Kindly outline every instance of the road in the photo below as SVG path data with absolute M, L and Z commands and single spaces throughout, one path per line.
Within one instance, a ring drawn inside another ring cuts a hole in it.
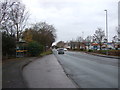
M 64 69 L 67 74 L 69 74 L 69 75 L 75 82 L 80 88 L 118 88 L 118 59 L 108 58 L 95 56 L 84 53 L 78 52 L 72 52 L 68 51 L 63 55 L 58 55 L 56 50 L 53 51 L 59 62 L 60 62 Z

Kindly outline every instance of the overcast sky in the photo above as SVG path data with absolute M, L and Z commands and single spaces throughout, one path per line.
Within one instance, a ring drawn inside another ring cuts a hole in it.
M 116 28 L 118 25 L 118 1 L 120 0 L 23 0 L 23 2 L 26 6 L 26 7 L 30 14 L 29 24 L 42 21 L 45 21 L 50 24 L 54 25 L 54 26 L 56 29 L 57 37 L 56 41 L 61 41 L 59 40 L 67 41 L 74 40 L 79 36 L 85 37 L 89 35 L 93 35 L 98 27 L 103 28 L 101 29 L 105 30 L 105 11 L 103 10 L 107 9 L 108 11 L 108 18 L 109 36 L 109 40 L 112 40 L 112 37 L 117 34 L 116 32 Z

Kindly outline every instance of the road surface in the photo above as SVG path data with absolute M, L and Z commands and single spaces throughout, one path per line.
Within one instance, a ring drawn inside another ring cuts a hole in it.
M 72 52 L 68 51 L 63 55 L 58 55 L 56 50 L 53 51 L 59 62 L 60 62 L 67 74 L 69 74 L 72 79 L 77 83 L 80 88 L 118 88 L 118 59 L 108 58 L 95 56 L 84 53 L 78 52 Z

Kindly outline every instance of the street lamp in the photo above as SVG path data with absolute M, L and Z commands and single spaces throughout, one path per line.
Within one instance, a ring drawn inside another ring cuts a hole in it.
M 106 37 L 108 43 L 108 23 L 107 14 L 107 10 L 103 10 L 106 12 Z
M 106 38 L 107 44 L 108 44 L 108 21 L 107 14 L 107 10 L 103 10 L 106 12 Z M 106 53 L 108 56 L 108 50 L 107 51 Z M 108 49 L 108 46 L 109 45 L 107 45 L 107 49 Z

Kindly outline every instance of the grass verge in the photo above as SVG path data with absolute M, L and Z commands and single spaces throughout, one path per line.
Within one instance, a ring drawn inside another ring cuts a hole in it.
M 52 50 L 48 50 L 48 51 L 41 53 L 40 56 L 43 56 L 48 55 L 53 53 Z
M 107 55 L 107 51 L 108 53 L 108 55 L 113 56 L 119 56 L 120 58 L 120 50 L 87 50 L 89 51 L 85 50 L 75 49 L 73 50 L 69 50 L 72 51 L 85 52 L 94 53 L 103 55 Z

